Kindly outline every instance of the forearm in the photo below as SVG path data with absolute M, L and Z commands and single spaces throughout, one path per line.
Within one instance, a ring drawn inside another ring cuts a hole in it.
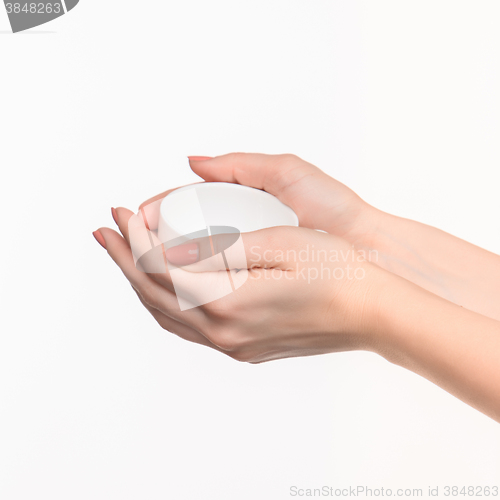
M 500 256 L 494 254 L 436 228 L 414 221 L 393 216 L 373 209 L 364 229 L 352 237 L 358 249 L 363 250 L 370 259 L 381 267 L 410 281 L 456 304 L 489 317 L 500 320 Z
M 500 322 L 473 312 L 451 303 L 404 280 L 397 279 L 397 284 L 385 287 L 379 297 L 375 330 L 379 339 L 379 353 L 390 361 L 417 373 L 438 385 L 463 401 L 500 422 Z

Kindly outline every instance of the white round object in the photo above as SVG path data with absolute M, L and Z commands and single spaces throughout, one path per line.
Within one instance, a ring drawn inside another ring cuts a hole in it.
M 209 229 L 210 235 L 219 232 L 228 232 L 223 228 L 234 228 L 241 232 L 249 232 L 276 226 L 298 226 L 298 218 L 294 211 L 272 195 L 261 190 L 237 184 L 220 182 L 205 182 L 180 188 L 168 194 L 161 203 L 158 227 L 158 237 L 162 243 L 181 237 L 192 238 L 197 237 L 196 233 Z

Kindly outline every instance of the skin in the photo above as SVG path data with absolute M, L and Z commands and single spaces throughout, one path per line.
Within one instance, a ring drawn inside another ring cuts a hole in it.
M 266 190 L 294 209 L 299 218 L 301 228 L 272 228 L 241 235 L 247 261 L 228 271 L 234 280 L 245 278 L 244 284 L 229 295 L 181 312 L 176 294 L 201 302 L 200 293 L 219 286 L 228 273 L 223 264 L 188 263 L 178 268 L 182 280 L 173 287 L 170 264 L 160 272 L 144 259 L 135 264 L 130 246 L 145 244 L 133 229 L 136 215 L 124 208 L 113 210 L 121 235 L 106 227 L 94 234 L 128 279 L 143 304 L 162 327 L 187 340 L 208 346 L 241 361 L 256 363 L 282 358 L 360 349 L 372 351 L 392 362 L 420 374 L 500 423 L 500 257 L 435 228 L 384 213 L 367 204 L 351 190 L 312 165 L 292 155 L 262 155 L 237 153 L 209 159 L 190 158 L 191 169 L 206 181 L 234 182 Z M 149 228 L 153 233 L 159 220 L 156 208 L 167 191 L 143 203 L 138 216 L 146 219 Z M 303 262 L 293 256 L 312 246 L 320 254 L 349 256 L 335 261 L 328 259 Z M 201 256 L 209 249 L 207 241 L 197 243 Z M 292 257 L 282 258 L 285 250 L 296 250 Z M 374 252 L 377 256 L 376 263 L 365 259 Z M 309 279 L 322 271 L 328 277 Z M 267 251 L 264 258 L 262 250 L 256 258 L 255 247 Z

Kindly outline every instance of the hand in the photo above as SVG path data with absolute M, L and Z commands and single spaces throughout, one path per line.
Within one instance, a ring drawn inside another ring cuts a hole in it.
M 208 245 L 199 240 L 195 254 L 203 260 L 189 264 L 182 252 L 193 248 L 178 249 L 165 254 L 183 278 L 174 286 L 170 266 L 147 274 L 136 267 L 130 246 L 129 222 L 134 215 L 126 209 L 117 209 L 115 218 L 124 237 L 107 227 L 93 233 L 125 274 L 145 306 L 163 327 L 185 339 L 211 347 L 241 361 L 256 363 L 285 357 L 300 356 L 354 349 L 371 350 L 426 377 L 500 422 L 500 371 L 497 364 L 500 351 L 500 323 L 491 318 L 500 318 L 498 302 L 500 267 L 499 257 L 434 228 L 379 212 L 368 205 L 347 188 L 312 166 L 291 156 L 269 157 L 239 154 L 206 161 L 192 160 L 192 168 L 207 180 L 234 181 L 269 190 L 297 212 L 301 225 L 331 232 L 326 234 L 303 228 L 274 228 L 241 235 L 248 260 L 227 272 L 225 266 L 206 268 Z M 221 287 L 222 279 L 229 275 L 237 285 L 234 292 L 207 303 L 199 292 Z M 140 206 L 151 226 L 156 224 L 153 201 L 163 199 L 167 191 Z M 373 249 L 382 257 L 377 266 L 357 257 Z M 175 292 L 200 306 L 181 311 Z M 295 257 L 308 248 L 323 257 L 304 261 Z M 139 249 L 151 244 L 149 239 L 138 243 Z M 138 262 L 138 266 L 149 265 L 147 257 Z M 460 307 L 437 296 L 439 295 L 464 306 Z M 244 162 L 250 157 L 256 162 L 252 165 Z M 333 253 L 341 260 L 325 258 Z M 334 192 L 338 195 L 334 200 L 327 197 Z
M 197 160 L 204 157 L 190 157 L 190 165 L 192 170 L 206 181 L 236 183 L 264 190 L 275 196 L 295 211 L 299 218 L 300 226 L 315 229 L 319 229 L 346 239 L 352 243 L 361 236 L 365 236 L 373 228 L 373 219 L 377 212 L 350 189 L 338 181 L 327 175 L 317 167 L 293 155 L 272 155 L 241 153 L 234 153 L 207 159 Z M 171 190 L 160 194 L 141 204 L 143 207 L 166 196 Z
M 418 222 L 390 215 L 369 205 L 347 187 L 329 176 L 316 167 L 292 155 L 269 155 L 236 153 L 205 160 L 190 159 L 191 169 L 207 181 L 234 182 L 266 190 L 277 197 L 297 213 L 301 226 L 323 230 L 345 239 L 359 250 L 376 255 L 376 264 L 382 268 L 406 279 L 429 291 L 466 308 L 495 319 L 500 319 L 500 257 L 475 246 L 440 230 Z
M 337 237 L 303 228 L 275 228 L 243 234 L 242 238 L 247 254 L 247 269 L 231 270 L 233 282 L 240 280 L 239 273 L 246 273 L 247 280 L 227 296 L 185 311 L 180 310 L 169 271 L 146 274 L 135 266 L 131 250 L 125 238 L 130 239 L 127 221 L 134 215 L 125 209 L 118 209 L 116 217 L 124 238 L 111 229 L 101 228 L 95 235 L 129 280 L 142 302 L 161 326 L 187 340 L 211 347 L 237 360 L 255 363 L 293 356 L 302 356 L 357 349 L 372 350 L 390 361 L 420 374 L 500 422 L 500 370 L 498 364 L 500 353 L 500 323 L 455 305 L 367 262 L 357 258 L 350 245 Z M 201 260 L 180 269 L 186 276 L 180 283 L 183 293 L 193 296 L 209 287 L 217 287 L 227 270 L 206 271 Z M 300 251 L 306 251 L 307 262 L 302 262 Z M 178 248 L 174 257 L 179 260 L 183 250 Z M 337 254 L 341 259 L 329 258 Z
M 180 269 L 182 277 L 173 283 L 171 269 L 147 274 L 136 268 L 129 244 L 129 219 L 135 215 L 125 209 L 117 209 L 117 221 L 124 238 L 111 229 L 100 228 L 108 253 L 119 266 L 138 294 L 142 302 L 162 327 L 188 340 L 209 346 L 238 360 L 254 363 L 287 357 L 309 355 L 355 349 L 373 349 L 381 343 L 371 335 L 370 325 L 379 287 L 386 281 L 387 274 L 368 262 L 346 242 L 338 237 L 304 228 L 279 227 L 241 234 L 246 256 L 246 268 L 230 271 L 232 282 L 245 282 L 232 293 L 209 303 L 203 303 L 203 294 L 208 290 L 219 287 L 222 280 L 227 279 L 227 270 L 208 270 L 200 266 L 201 262 Z M 181 312 L 175 293 L 202 305 Z

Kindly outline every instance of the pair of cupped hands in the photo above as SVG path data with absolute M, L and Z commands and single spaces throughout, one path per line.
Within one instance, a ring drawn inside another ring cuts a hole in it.
M 142 204 L 137 214 L 125 208 L 111 209 L 119 231 L 101 227 L 94 235 L 126 277 L 144 306 L 162 327 L 186 340 L 210 347 L 240 361 L 258 363 L 281 358 L 359 349 L 377 352 L 384 350 L 384 340 L 376 328 L 382 292 L 401 279 L 368 260 L 363 252 L 358 250 L 376 229 L 378 212 L 347 187 L 314 166 L 293 155 L 273 155 L 234 153 L 213 158 L 203 157 L 189 157 L 190 168 L 205 181 L 236 183 L 267 191 L 293 209 L 299 218 L 300 227 L 276 227 L 240 234 L 247 258 L 246 266 L 239 263 L 238 269 L 201 269 L 201 273 L 213 273 L 215 281 L 220 273 L 245 274 L 245 282 L 226 296 L 182 311 L 171 274 L 172 265 L 166 265 L 163 272 L 150 272 L 137 264 L 132 251 L 134 246 L 131 221 L 148 210 L 147 225 L 152 234 L 157 228 L 158 214 L 151 211 L 171 190 L 160 194 Z M 174 264 L 179 252 L 174 252 L 169 264 Z M 306 259 L 296 257 L 307 254 Z

